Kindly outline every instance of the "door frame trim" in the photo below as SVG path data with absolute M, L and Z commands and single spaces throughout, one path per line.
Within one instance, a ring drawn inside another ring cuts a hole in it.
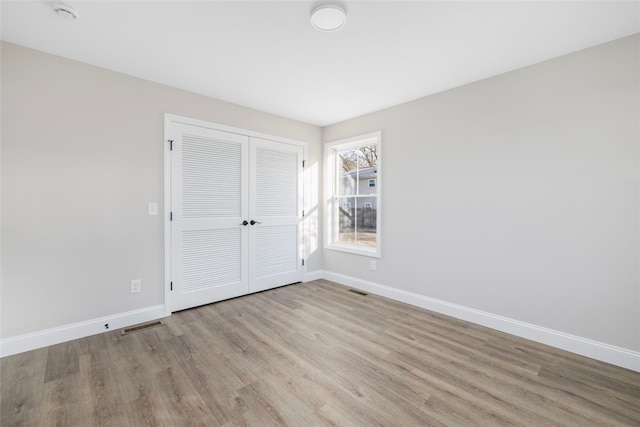
M 303 147 L 303 159 L 308 166 L 308 143 L 291 139 L 229 126 L 197 119 L 190 118 L 170 113 L 164 113 L 164 170 L 163 174 L 164 186 L 163 220 L 164 228 L 164 304 L 166 317 L 171 315 L 170 293 L 171 279 L 171 224 L 170 220 L 171 204 L 171 153 L 169 140 L 171 123 L 177 123 L 191 125 L 268 140 L 276 142 L 299 146 Z M 309 227 L 309 218 L 306 214 L 303 220 L 303 231 L 300 244 L 303 259 L 307 259 L 309 251 L 308 245 Z M 305 170 L 307 166 L 304 167 L 302 176 L 303 182 L 302 188 L 303 210 L 308 213 L 308 190 Z M 303 267 L 303 279 L 307 274 L 307 262 Z

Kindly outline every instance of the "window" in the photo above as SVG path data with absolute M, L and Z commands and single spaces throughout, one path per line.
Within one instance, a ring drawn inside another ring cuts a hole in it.
M 325 187 L 327 192 L 326 227 L 327 233 L 326 248 L 379 257 L 380 253 L 381 219 L 380 211 L 381 201 L 380 187 L 381 183 L 381 132 L 375 132 L 370 134 L 326 144 L 325 148 L 326 162 L 326 182 Z

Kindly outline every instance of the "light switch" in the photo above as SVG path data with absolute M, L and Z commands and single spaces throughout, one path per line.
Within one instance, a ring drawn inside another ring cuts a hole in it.
M 148 215 L 153 216 L 158 215 L 158 203 L 156 202 L 149 202 L 148 205 Z

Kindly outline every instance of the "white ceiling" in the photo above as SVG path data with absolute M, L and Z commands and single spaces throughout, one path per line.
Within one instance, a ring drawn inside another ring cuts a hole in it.
M 2 1 L 1 35 L 3 40 L 271 113 L 322 126 L 374 111 L 625 36 L 640 32 L 640 1 L 540 2 L 498 1 L 445 2 L 341 1 L 348 12 L 348 22 L 340 32 L 322 33 L 313 29 L 309 22 L 310 10 L 320 2 L 228 1 L 113 1 L 105 2 L 68 0 L 80 13 L 80 20 L 70 21 L 57 16 L 48 1 Z

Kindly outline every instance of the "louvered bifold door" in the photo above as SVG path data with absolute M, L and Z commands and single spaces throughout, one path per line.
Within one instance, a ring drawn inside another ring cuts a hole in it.
M 248 293 L 248 226 L 242 224 L 248 217 L 248 175 L 249 140 L 247 136 L 195 126 L 173 123 L 171 129 L 171 136 L 173 140 L 171 176 L 172 188 L 171 204 L 172 208 L 171 236 L 172 246 L 171 276 L 172 280 L 171 310 L 174 311 L 234 297 Z
M 250 291 L 254 292 L 301 281 L 303 276 L 302 263 L 300 248 L 302 225 L 302 196 L 303 150 L 301 146 L 271 141 L 252 137 L 250 151 L 250 216 L 256 223 L 250 227 L 250 252 L 249 281 Z

